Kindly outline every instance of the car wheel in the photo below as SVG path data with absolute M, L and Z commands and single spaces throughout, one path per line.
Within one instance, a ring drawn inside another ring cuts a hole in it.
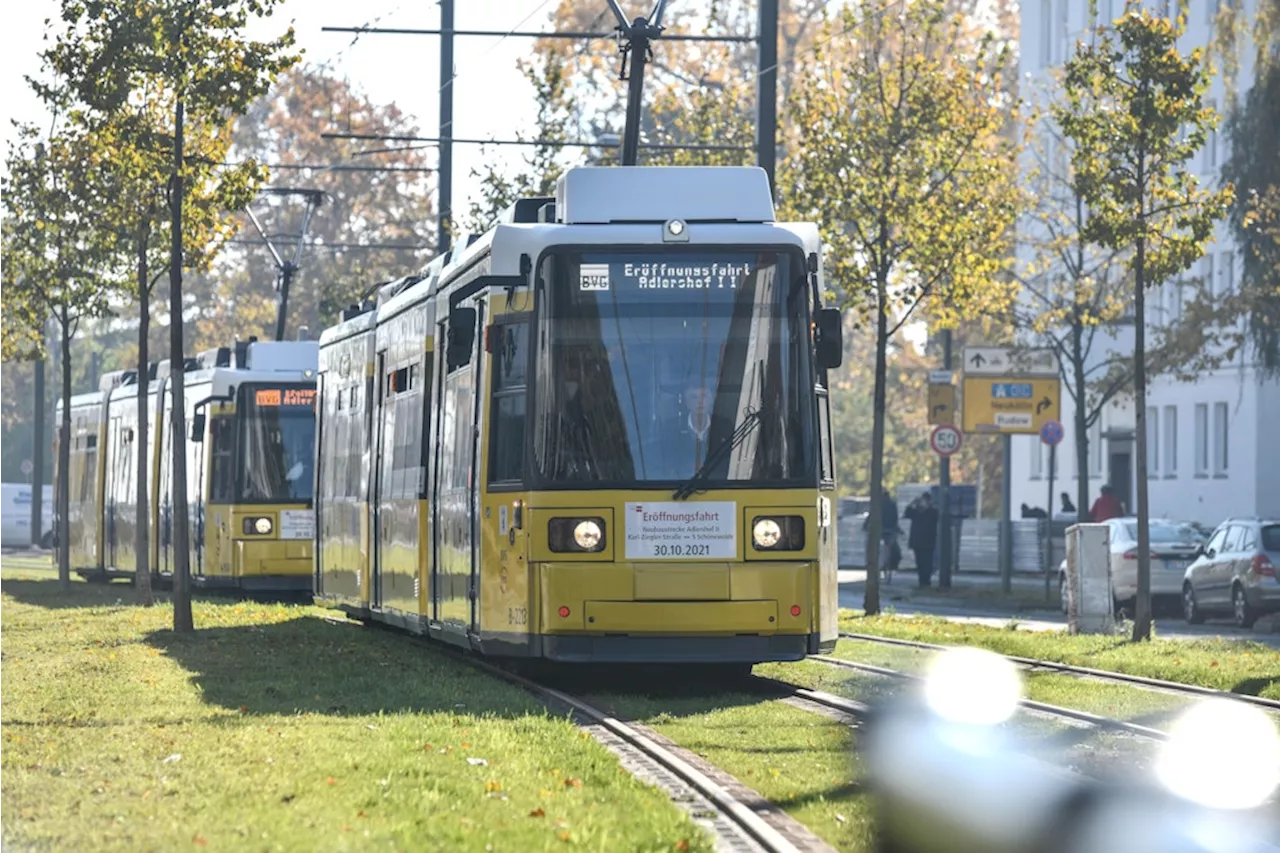
M 1194 590 L 1190 583 L 1183 585 L 1182 598 L 1183 612 L 1185 620 L 1188 624 L 1196 625 L 1201 624 L 1205 621 L 1205 617 L 1202 611 L 1199 609 Z
M 1257 618 L 1257 614 L 1248 602 L 1243 588 L 1237 585 L 1233 589 L 1233 610 L 1237 626 L 1244 629 L 1248 629 L 1252 627 Z

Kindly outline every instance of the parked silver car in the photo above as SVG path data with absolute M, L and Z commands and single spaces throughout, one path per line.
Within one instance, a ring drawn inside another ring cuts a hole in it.
M 1188 623 L 1199 624 L 1210 614 L 1218 612 L 1231 613 L 1239 627 L 1250 628 L 1261 614 L 1280 610 L 1280 582 L 1276 568 L 1280 563 L 1280 521 L 1255 518 L 1231 518 L 1219 525 L 1196 559 L 1185 571 L 1182 594 L 1184 617 Z
M 1168 599 L 1171 605 L 1181 593 L 1185 571 L 1195 558 L 1205 539 L 1191 523 L 1154 518 L 1149 521 L 1151 565 L 1150 590 L 1153 600 Z M 1118 610 L 1125 609 L 1132 614 L 1138 586 L 1137 573 L 1137 519 L 1132 516 L 1108 520 L 1113 595 Z M 1063 593 L 1066 580 L 1066 562 L 1064 558 L 1059 567 L 1059 587 L 1062 610 L 1066 613 L 1066 599 Z

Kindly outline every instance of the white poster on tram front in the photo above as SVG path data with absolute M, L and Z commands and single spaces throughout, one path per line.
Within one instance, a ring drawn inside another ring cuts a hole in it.
M 625 558 L 629 560 L 674 559 L 730 559 L 736 556 L 737 506 L 734 502 L 643 501 L 627 503 L 625 511 Z

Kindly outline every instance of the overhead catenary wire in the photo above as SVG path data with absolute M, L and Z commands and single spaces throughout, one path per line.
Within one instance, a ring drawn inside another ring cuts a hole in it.
M 605 140 L 512 140 L 490 139 L 463 139 L 450 137 L 447 141 L 457 144 L 528 146 L 565 147 L 608 148 L 620 148 L 622 143 Z M 344 133 L 324 133 L 322 138 L 391 142 L 437 143 L 445 141 L 443 137 L 428 137 L 408 135 Z M 653 150 L 699 150 L 744 151 L 751 150 L 750 146 L 704 143 L 688 144 L 642 143 L 638 147 Z M 361 153 L 385 153 L 381 149 Z M 386 151 L 401 151 L 412 149 L 400 148 Z
M 363 34 L 410 35 L 436 35 L 451 34 L 455 36 L 482 37 L 513 37 L 545 39 L 592 40 L 616 37 L 615 31 L 518 31 L 466 30 L 455 29 L 448 31 L 440 29 L 348 27 L 322 27 L 322 32 L 357 32 Z M 662 41 L 748 43 L 758 40 L 756 36 L 680 34 L 663 34 Z

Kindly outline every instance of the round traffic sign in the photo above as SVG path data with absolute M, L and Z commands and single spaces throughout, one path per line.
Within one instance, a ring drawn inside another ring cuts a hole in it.
M 25 475 L 30 475 L 34 469 L 33 461 L 29 459 L 24 459 L 21 463 L 20 470 Z
M 960 449 L 962 442 L 962 434 L 956 427 L 949 425 L 938 425 L 933 430 L 930 436 L 930 444 L 935 453 L 941 456 L 950 456 Z
M 1040 436 L 1043 443 L 1053 446 L 1061 442 L 1064 436 L 1064 431 L 1063 426 L 1059 421 L 1053 420 L 1049 420 L 1044 423 L 1040 430 Z

